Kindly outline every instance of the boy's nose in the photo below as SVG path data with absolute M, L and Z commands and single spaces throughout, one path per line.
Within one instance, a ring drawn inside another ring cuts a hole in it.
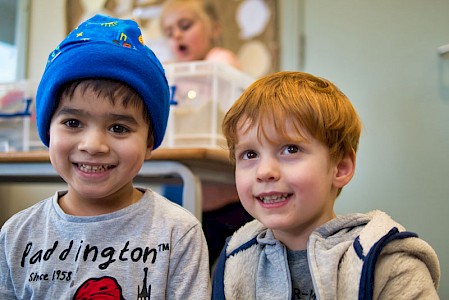
M 280 176 L 280 170 L 278 164 L 275 159 L 262 159 L 259 164 L 257 168 L 257 172 L 256 176 L 258 181 L 274 181 L 279 180 Z
M 109 151 L 109 147 L 107 143 L 107 140 L 106 133 L 100 132 L 100 130 L 89 130 L 87 131 L 86 131 L 81 140 L 78 147 L 79 150 L 88 152 L 90 154 L 105 153 Z

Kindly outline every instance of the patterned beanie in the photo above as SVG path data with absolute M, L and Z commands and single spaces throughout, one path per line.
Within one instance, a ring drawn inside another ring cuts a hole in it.
M 49 56 L 48 61 L 37 91 L 36 100 L 36 112 L 38 132 L 43 143 L 48 147 L 50 138 L 49 133 L 51 118 L 58 104 L 58 96 L 63 85 L 73 80 L 102 78 L 116 80 L 126 83 L 140 95 L 150 116 L 154 129 L 154 150 L 160 145 L 165 133 L 169 112 L 169 89 L 164 70 L 160 62 L 151 49 L 144 45 L 141 32 L 136 22 L 132 20 L 123 20 L 101 15 L 96 15 L 81 24 L 67 36 Z

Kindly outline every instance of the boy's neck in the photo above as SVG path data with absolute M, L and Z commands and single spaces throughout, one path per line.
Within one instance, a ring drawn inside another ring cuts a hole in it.
M 143 194 L 140 190 L 133 188 L 131 190 L 123 191 L 118 195 L 107 197 L 103 199 L 87 199 L 79 197 L 69 190 L 68 192 L 58 199 L 58 203 L 62 210 L 67 214 L 75 216 L 96 216 L 115 212 L 131 205 L 139 201 Z
M 307 226 L 294 232 L 289 232 L 277 230 L 273 230 L 273 234 L 277 240 L 281 242 L 290 250 L 307 250 L 307 245 L 309 238 L 313 231 L 314 231 L 319 227 L 325 224 L 336 217 L 335 212 L 332 212 L 332 215 L 325 219 L 322 219 L 318 224 Z

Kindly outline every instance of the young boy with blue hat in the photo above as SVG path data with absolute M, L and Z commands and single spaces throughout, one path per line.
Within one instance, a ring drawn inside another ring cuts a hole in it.
M 51 54 L 37 91 L 36 104 L 38 132 L 43 143 L 48 146 L 51 163 L 68 185 L 67 190 L 56 192 L 54 196 L 42 201 L 12 217 L 2 227 L 0 237 L 0 299 L 160 299 L 210 299 L 209 267 L 207 247 L 200 223 L 192 214 L 149 189 L 133 187 L 133 181 L 143 163 L 161 143 L 165 132 L 169 111 L 169 89 L 163 68 L 154 54 L 143 42 L 140 30 L 135 22 L 97 15 L 79 25 Z

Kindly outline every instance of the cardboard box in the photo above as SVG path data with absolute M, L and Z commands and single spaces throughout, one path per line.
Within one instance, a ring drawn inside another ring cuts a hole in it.
M 226 112 L 248 86 L 254 81 L 252 77 L 228 65 L 220 63 L 203 61 L 168 64 L 164 66 L 171 91 L 171 110 L 167 130 L 161 147 L 182 148 L 226 148 L 226 142 L 221 131 L 221 125 Z

